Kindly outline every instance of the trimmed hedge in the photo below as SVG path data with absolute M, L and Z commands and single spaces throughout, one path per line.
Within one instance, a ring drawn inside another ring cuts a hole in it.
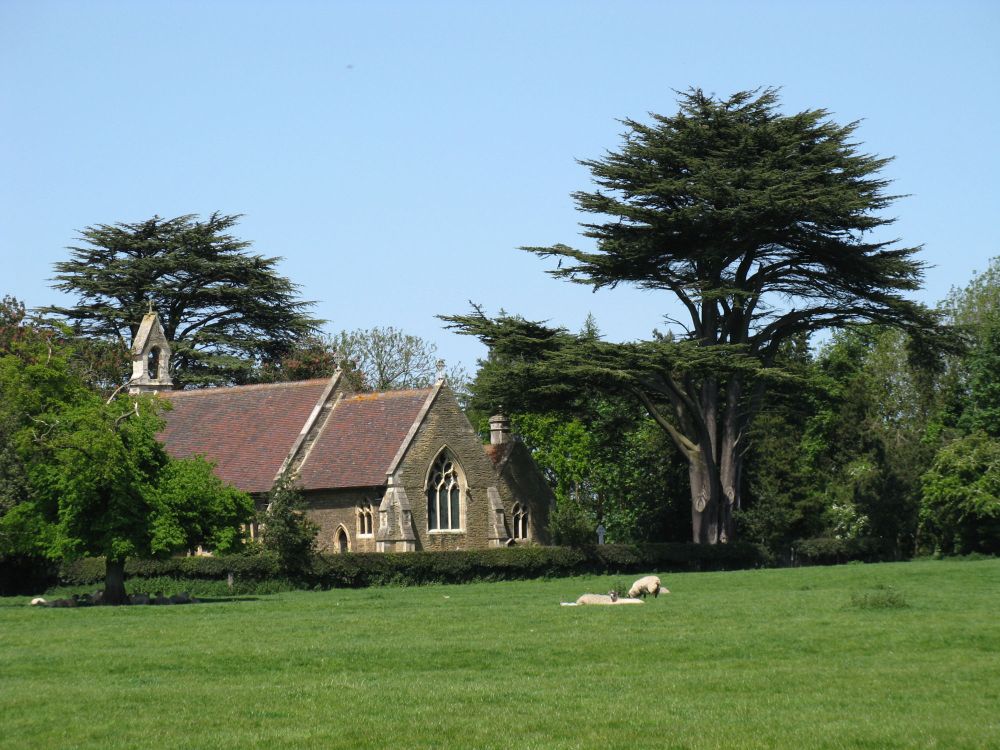
M 768 562 L 760 547 L 744 543 L 713 546 L 686 544 L 609 545 L 581 548 L 532 546 L 456 552 L 354 553 L 317 556 L 309 569 L 297 575 L 293 585 L 308 588 L 357 588 L 376 585 L 411 585 L 510 580 L 590 574 L 613 574 L 634 572 L 724 570 L 760 567 Z M 267 588 L 291 586 L 274 555 L 267 554 L 210 557 L 189 557 L 160 560 L 128 560 L 125 574 L 138 588 L 153 580 L 225 581 L 233 574 L 233 592 L 252 593 L 262 586 Z M 89 558 L 63 564 L 59 581 L 68 586 L 101 584 L 104 576 L 104 560 Z

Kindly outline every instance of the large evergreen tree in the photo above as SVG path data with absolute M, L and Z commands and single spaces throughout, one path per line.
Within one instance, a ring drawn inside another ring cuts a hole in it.
M 278 258 L 249 253 L 250 243 L 227 233 L 241 217 L 214 213 L 202 222 L 193 214 L 165 220 L 157 216 L 143 222 L 92 225 L 81 232 L 82 245 L 70 247 L 72 259 L 56 263 L 55 288 L 78 296 L 76 305 L 46 307 L 44 311 L 65 318 L 81 334 L 118 342 L 119 348 L 128 348 L 151 301 L 159 315 L 173 350 L 174 386 L 221 384 L 246 381 L 260 363 L 279 360 L 301 338 L 314 332 L 320 322 L 308 316 L 312 303 L 297 299 L 297 286 L 276 272 Z
M 508 408 L 530 401 L 567 402 L 582 385 L 625 393 L 642 403 L 688 461 L 694 540 L 711 544 L 733 538 L 733 511 L 740 506 L 741 477 L 749 425 L 760 407 L 768 378 L 781 376 L 775 361 L 785 341 L 820 330 L 865 322 L 922 327 L 933 323 L 925 312 L 902 295 L 919 287 L 923 265 L 913 258 L 917 249 L 874 238 L 871 233 L 893 222 L 880 213 L 894 201 L 879 173 L 888 160 L 863 153 L 852 140 L 857 124 L 837 125 L 823 109 L 781 115 L 776 91 L 741 92 L 722 100 L 695 89 L 681 95 L 679 112 L 672 116 L 653 115 L 650 125 L 629 119 L 621 148 L 598 159 L 584 161 L 599 189 L 574 193 L 579 209 L 596 217 L 583 234 L 596 242 L 593 251 L 562 246 L 523 248 L 560 262 L 551 275 L 598 289 L 625 284 L 671 296 L 684 310 L 683 334 L 627 344 L 588 340 L 509 315 L 490 320 L 477 308 L 471 315 L 446 317 L 459 331 L 476 335 L 494 350 L 490 365 L 503 370 L 480 395 Z

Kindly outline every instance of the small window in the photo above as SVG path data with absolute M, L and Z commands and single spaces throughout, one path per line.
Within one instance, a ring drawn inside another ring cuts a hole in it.
M 525 540 L 529 538 L 528 529 L 528 510 L 518 503 L 514 505 L 512 512 L 513 538 Z
M 454 461 L 447 452 L 442 452 L 432 468 L 428 481 L 427 495 L 428 503 L 428 530 L 433 531 L 447 531 L 462 530 L 462 510 L 463 494 L 458 469 Z

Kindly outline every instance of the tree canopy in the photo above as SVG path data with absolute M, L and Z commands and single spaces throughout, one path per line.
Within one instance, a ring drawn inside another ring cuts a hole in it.
M 823 109 L 782 115 L 776 90 L 770 89 L 717 98 L 694 89 L 680 95 L 680 110 L 672 116 L 652 114 L 650 124 L 626 119 L 622 146 L 601 158 L 579 162 L 589 169 L 598 189 L 573 193 L 578 209 L 597 218 L 581 226 L 595 249 L 584 250 L 562 245 L 522 248 L 541 257 L 559 259 L 550 275 L 599 290 L 625 284 L 668 295 L 685 313 L 678 321 L 665 315 L 679 330 L 641 342 L 614 344 L 505 314 L 491 320 L 477 307 L 471 314 L 444 317 L 461 332 L 477 336 L 492 349 L 488 364 L 498 375 L 484 378 L 479 400 L 509 408 L 529 402 L 571 405 L 580 386 L 626 394 L 643 405 L 688 461 L 694 540 L 711 543 L 733 538 L 733 511 L 740 506 L 741 478 L 749 428 L 762 403 L 766 384 L 787 376 L 776 359 L 787 341 L 819 330 L 872 322 L 917 329 L 933 327 L 933 316 L 904 296 L 919 287 L 923 266 L 914 256 L 918 250 L 872 236 L 894 221 L 880 213 L 896 199 L 879 173 L 888 160 L 864 153 L 852 139 L 858 124 L 837 125 Z
M 251 243 L 228 233 L 241 216 L 215 213 L 202 222 L 195 214 L 166 219 L 156 216 L 143 222 L 90 225 L 81 232 L 82 244 L 70 247 L 71 259 L 56 263 L 55 288 L 78 296 L 75 306 L 50 306 L 42 311 L 66 319 L 79 334 L 116 342 L 120 350 L 127 350 L 150 303 L 156 308 L 173 349 L 174 387 L 244 382 L 262 362 L 277 361 L 291 350 L 296 341 L 315 332 L 320 321 L 309 316 L 312 303 L 298 299 L 298 286 L 276 272 L 279 259 L 249 252 Z

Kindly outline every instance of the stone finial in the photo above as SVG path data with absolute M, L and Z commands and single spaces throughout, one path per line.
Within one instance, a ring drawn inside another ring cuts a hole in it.
M 129 385 L 129 393 L 140 393 L 157 392 L 172 389 L 172 381 L 169 372 L 171 350 L 160 320 L 156 312 L 152 310 L 152 302 L 150 302 L 150 311 L 144 315 L 132 344 L 131 355 L 133 369 Z
M 492 445 L 499 445 L 508 443 L 512 441 L 509 418 L 502 414 L 493 415 L 489 420 L 490 432 L 490 441 Z
M 440 381 L 444 380 L 446 375 L 445 370 L 445 361 L 442 359 L 438 359 L 436 362 L 436 380 Z

